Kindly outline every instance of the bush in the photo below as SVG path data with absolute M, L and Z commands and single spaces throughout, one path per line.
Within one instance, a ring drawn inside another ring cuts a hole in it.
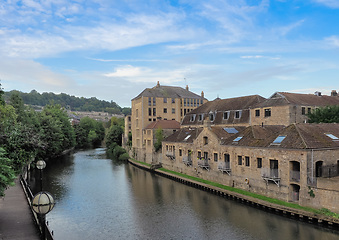
M 119 156 L 119 161 L 127 161 L 129 158 L 129 154 L 126 152 L 124 153 L 123 154 Z

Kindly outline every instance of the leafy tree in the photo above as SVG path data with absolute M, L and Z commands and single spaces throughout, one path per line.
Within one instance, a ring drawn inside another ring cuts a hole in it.
M 41 127 L 42 139 L 47 145 L 43 152 L 41 157 L 55 157 L 60 155 L 63 151 L 71 148 L 75 146 L 75 134 L 67 115 L 63 108 L 59 105 L 47 105 L 44 109 L 41 114 Z
M 122 145 L 122 138 L 123 130 L 121 126 L 117 125 L 114 125 L 110 127 L 106 136 L 106 145 L 109 146 L 113 143 L 115 143 L 120 146 Z
M 155 133 L 155 136 L 156 140 L 154 144 L 154 147 L 156 152 L 160 150 L 162 147 L 162 142 L 164 138 L 163 131 L 161 128 L 158 128 Z
M 1 86 L 1 82 L 0 84 L 0 105 L 5 105 L 5 102 L 3 98 L 4 92 Z
M 6 158 L 5 155 L 5 151 L 1 146 L 0 148 L 0 196 L 4 196 L 4 192 L 7 186 L 10 185 L 14 185 L 15 174 L 14 170 L 11 166 L 11 162 L 10 159 Z
M 105 130 L 102 123 L 88 117 L 85 117 L 81 119 L 79 124 L 75 125 L 76 143 L 76 147 L 79 148 L 85 148 L 100 145 L 103 140 L 105 136 Z
M 316 109 L 309 114 L 308 115 L 310 124 L 311 123 L 339 123 L 339 105 L 332 105 L 334 106 L 330 106 L 319 108 Z

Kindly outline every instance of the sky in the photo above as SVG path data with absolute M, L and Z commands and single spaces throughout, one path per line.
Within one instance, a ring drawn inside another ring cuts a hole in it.
M 328 95 L 333 90 L 339 90 L 339 0 L 150 0 L 0 0 L 0 83 L 5 91 L 18 90 L 24 92 L 32 91 L 62 93 L 85 98 L 95 97 L 101 100 L 114 101 L 122 107 L 131 107 L 131 100 L 146 88 L 154 87 L 158 80 L 161 85 L 184 87 L 188 84 L 190 91 L 200 94 L 203 90 L 207 99 L 227 98 L 258 94 L 267 98 L 276 92 L 314 93 L 316 90 Z

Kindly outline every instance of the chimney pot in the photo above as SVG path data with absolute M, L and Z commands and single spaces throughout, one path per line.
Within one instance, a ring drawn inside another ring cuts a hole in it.
M 336 90 L 332 90 L 331 95 L 332 96 L 338 96 L 338 94 Z

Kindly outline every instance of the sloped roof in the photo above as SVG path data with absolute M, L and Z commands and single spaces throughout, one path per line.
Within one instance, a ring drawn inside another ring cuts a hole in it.
M 314 94 L 304 94 L 296 93 L 280 92 L 276 92 L 266 101 L 261 104 L 260 103 L 260 107 L 273 106 L 288 105 L 290 104 L 294 105 L 315 106 L 320 106 L 339 105 L 339 97 L 337 96 L 332 96 L 322 95 L 318 96 Z
M 193 110 L 186 114 L 182 122 L 182 125 L 190 125 L 194 124 L 201 125 L 203 122 L 199 122 L 197 116 L 194 121 L 190 121 L 190 116 L 194 115 L 202 114 L 206 117 L 211 112 L 216 113 L 215 117 L 214 124 L 230 124 L 245 123 L 249 122 L 249 108 L 253 107 L 260 103 L 265 102 L 263 101 L 267 100 L 259 95 L 253 95 L 249 96 L 225 99 L 216 99 L 212 101 L 207 102 L 199 107 Z M 239 119 L 234 118 L 234 110 L 242 110 L 242 115 Z M 228 119 L 223 119 L 223 112 L 230 111 L 230 115 Z
M 178 121 L 174 120 L 159 120 L 155 121 L 146 126 L 145 130 L 146 129 L 159 129 L 157 128 L 166 129 L 180 129 L 180 123 Z
M 137 99 L 143 96 L 144 97 L 150 97 L 169 98 L 194 98 L 199 99 L 203 98 L 201 96 L 190 91 L 180 87 L 170 86 L 163 86 L 159 84 L 152 88 L 147 88 L 141 92 L 138 96 L 132 99 L 133 100 Z
M 193 142 L 199 135 L 202 132 L 203 128 L 181 128 L 181 129 L 177 131 L 163 140 L 166 142 L 178 142 L 193 143 Z
M 218 99 L 220 98 L 208 102 L 190 112 L 191 113 L 209 113 L 210 111 L 214 112 L 215 111 L 239 110 L 244 109 L 248 109 L 252 106 L 267 100 L 259 95 L 249 95 L 251 96 L 246 96 L 233 98 L 223 99 Z

